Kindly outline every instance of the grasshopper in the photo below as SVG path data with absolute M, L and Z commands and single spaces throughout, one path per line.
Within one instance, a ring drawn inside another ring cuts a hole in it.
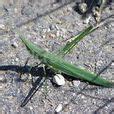
M 29 52 L 37 58 L 41 60 L 42 63 L 51 68 L 55 70 L 55 69 L 65 74 L 73 77 L 76 78 L 83 80 L 85 80 L 92 83 L 106 87 L 114 87 L 114 83 L 104 79 L 100 77 L 95 74 L 80 68 L 79 67 L 68 62 L 63 59 L 57 55 L 46 51 L 40 47 L 35 45 L 35 44 L 26 39 L 22 37 L 21 38 L 22 42 L 24 43 Z
M 54 71 L 58 71 L 60 72 L 68 75 L 79 79 L 89 81 L 87 82 L 92 82 L 92 83 L 106 87 L 113 87 L 114 85 L 114 83 L 112 82 L 110 82 L 100 77 L 99 76 L 99 75 L 94 74 L 88 71 L 82 69 L 77 66 L 73 65 L 68 62 L 66 62 L 63 58 L 76 44 L 86 36 L 94 31 L 102 25 L 103 24 L 102 22 L 99 26 L 95 26 L 95 27 L 90 26 L 83 31 L 79 34 L 78 35 L 73 37 L 72 39 L 71 37 L 71 42 L 67 42 L 65 46 L 59 50 L 57 54 L 52 53 L 48 52 L 41 48 L 42 47 L 37 46 L 31 42 L 26 39 L 21 35 L 21 39 L 22 41 L 25 45 L 29 52 L 37 58 L 41 60 L 41 62 L 52 69 L 54 69 Z M 38 89 L 40 86 L 38 87 L 36 83 L 36 86 L 31 89 L 32 90 L 32 94 L 27 96 L 24 101 L 21 105 L 21 107 L 25 106 L 27 103 L 35 93 Z M 38 83 L 38 81 L 34 82 L 37 83 Z

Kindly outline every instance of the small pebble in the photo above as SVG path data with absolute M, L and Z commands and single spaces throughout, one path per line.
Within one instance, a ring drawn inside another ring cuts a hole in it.
M 73 10 L 71 6 L 70 8 L 68 5 L 67 10 L 68 11 L 72 12 L 71 11 Z
M 56 34 L 57 37 L 61 36 L 60 35 L 60 31 L 57 31 Z
M 59 28 L 56 24 L 55 26 L 56 30 L 59 30 Z
M 4 24 L 0 24 L 0 29 L 4 30 L 5 29 L 5 25 Z
M 33 110 L 33 107 L 32 106 L 28 107 L 31 109 L 29 110 Z
M 79 9 L 81 13 L 85 13 L 87 10 L 87 4 L 85 3 L 80 3 L 79 5 Z
M 18 9 L 16 8 L 14 8 L 14 12 L 17 13 L 18 13 Z
M 64 77 L 60 74 L 56 74 L 53 78 L 53 82 L 60 86 L 65 85 L 65 81 Z
M 25 75 L 21 76 L 21 80 L 26 81 L 28 79 L 28 75 L 24 74 Z
M 84 24 L 88 24 L 90 22 L 91 16 L 90 15 L 84 20 Z
M 33 78 L 31 74 L 28 74 L 28 80 L 33 80 Z
M 55 112 L 57 112 L 57 113 L 61 111 L 62 111 L 62 104 L 60 104 L 56 107 Z
M 49 33 L 49 38 L 53 38 L 57 36 L 56 35 L 51 33 L 50 35 Z
M 1 75 L 0 77 L 0 81 L 1 83 L 5 83 L 6 81 L 6 79 L 4 75 Z
M 96 65 L 99 66 L 100 66 L 104 63 L 102 62 L 104 61 L 101 60 L 97 61 Z
M 114 66 L 114 62 L 112 62 L 111 66 Z
M 46 36 L 44 35 L 40 36 L 43 38 L 46 38 Z
M 74 80 L 73 83 L 74 86 L 77 87 L 80 85 L 80 81 L 78 81 Z
M 14 41 L 11 45 L 12 47 L 17 48 L 18 46 L 17 42 Z
M 86 97 L 83 95 L 80 97 L 83 99 Z
M 50 30 L 54 30 L 55 28 L 56 27 L 52 24 L 49 26 Z
M 97 22 L 99 22 L 101 17 L 100 7 L 99 9 L 99 7 L 95 7 L 92 9 L 93 15 L 94 15 Z
M 19 60 L 19 58 L 15 58 L 15 62 L 18 62 Z
M 48 27 L 47 32 L 50 32 L 50 28 L 49 29 Z

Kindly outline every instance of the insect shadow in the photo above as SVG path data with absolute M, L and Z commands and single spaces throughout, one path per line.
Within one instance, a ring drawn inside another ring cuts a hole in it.
M 20 106 L 23 107 L 26 105 L 33 96 L 39 89 L 43 84 L 46 79 L 44 75 L 45 75 L 44 72 L 44 71 L 43 67 L 41 67 L 35 66 L 31 68 L 31 66 L 25 65 L 26 66 L 11 65 L 3 65 L 5 66 L 0 66 L 0 70 L 6 71 L 9 70 L 19 73 L 24 74 L 26 73 L 27 75 L 29 73 L 30 74 L 34 77 L 39 77 L 34 81 L 36 82 L 32 82 L 32 88 L 31 89 L 23 101 Z M 46 73 L 48 76 L 52 76 L 53 72 L 46 68 Z M 16 80 L 19 81 L 23 81 L 20 77 Z
M 23 101 L 20 106 L 23 107 L 28 103 L 35 93 L 36 93 L 46 80 L 48 76 L 49 77 L 50 77 L 54 75 L 55 74 L 54 71 L 53 71 L 45 66 L 45 72 L 44 74 L 44 68 L 42 67 L 35 66 L 31 68 L 31 66 L 25 65 L 26 66 L 11 65 L 6 65 L 4 66 L 0 66 L 0 70 L 4 70 L 5 71 L 9 70 L 14 71 L 18 73 L 24 73 L 22 74 L 27 73 L 29 73 L 33 76 L 39 76 L 35 82 L 34 81 L 33 86 L 26 97 Z M 75 79 L 76 80 L 75 78 L 71 77 L 68 75 L 63 74 L 66 80 L 67 80 L 71 81 Z M 103 72 L 105 70 L 111 65 L 112 61 L 103 69 L 101 69 L 103 70 L 99 72 Z M 86 85 L 85 87 L 81 90 L 85 90 L 86 89 Z M 97 76 L 93 79 L 94 81 L 97 77 Z M 93 83 L 88 83 L 91 85 L 93 85 Z M 47 76 L 45 78 L 45 73 Z M 85 81 L 81 80 L 84 82 L 87 82 Z M 54 85 L 57 87 L 59 86 Z M 91 92 L 91 87 L 90 90 Z

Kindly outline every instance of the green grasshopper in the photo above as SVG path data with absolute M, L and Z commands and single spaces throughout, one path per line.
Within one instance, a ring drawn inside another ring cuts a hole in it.
M 114 85 L 114 83 L 108 81 L 104 79 L 103 79 L 97 75 L 82 69 L 81 69 L 77 66 L 71 64 L 62 59 L 62 57 L 63 57 L 74 47 L 75 47 L 76 44 L 86 36 L 94 31 L 102 25 L 103 24 L 102 22 L 99 26 L 95 26 L 95 27 L 90 26 L 83 31 L 79 34 L 78 35 L 73 37 L 72 39 L 71 37 L 71 42 L 67 42 L 65 46 L 59 50 L 57 54 L 54 54 L 47 52 L 41 48 L 42 47 L 37 46 L 29 41 L 27 40 L 22 36 L 21 39 L 31 54 L 35 56 L 36 58 L 40 59 L 42 63 L 51 68 L 57 71 L 58 69 L 58 71 L 73 77 L 84 80 L 91 82 L 95 84 L 107 87 L 113 87 Z M 27 103 L 35 93 L 38 89 L 42 83 L 41 81 L 41 84 L 40 82 L 38 87 L 37 84 L 36 85 L 36 86 L 31 89 L 31 95 L 28 94 L 24 101 L 21 105 L 21 107 L 25 106 Z M 34 83 L 39 83 L 37 81 Z
M 79 68 L 79 67 L 68 62 L 63 59 L 57 55 L 55 54 L 51 54 L 53 53 L 48 52 L 41 48 L 42 47 L 37 46 L 28 40 L 22 37 L 21 38 L 21 39 L 25 45 L 29 52 L 37 58 L 41 60 L 42 63 L 51 68 L 55 70 L 55 69 L 63 73 L 73 77 L 76 78 L 83 80 L 85 80 L 92 83 L 106 87 L 114 87 L 114 83 L 112 82 L 110 82 L 98 76 L 97 75 L 83 69 Z

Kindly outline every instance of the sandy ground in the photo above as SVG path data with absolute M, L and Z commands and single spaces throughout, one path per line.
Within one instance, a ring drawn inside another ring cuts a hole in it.
M 26 96 L 30 90 L 32 86 L 31 81 L 31 74 L 27 73 L 27 72 L 22 75 L 23 80 L 19 80 L 20 73 L 19 69 L 23 67 L 27 59 L 30 55 L 21 41 L 16 31 L 20 31 L 27 38 L 36 43 L 47 50 L 51 52 L 56 51 L 71 37 L 77 34 L 89 25 L 84 24 L 80 14 L 79 14 L 73 9 L 76 5 L 76 1 L 60 0 L 55 1 L 53 0 L 17 0 L 15 3 L 13 0 L 9 1 L 5 0 L 4 1 L 0 0 L 0 113 L 28 113 L 33 114 L 41 112 L 55 112 L 55 108 L 60 104 L 62 104 L 63 108 L 62 112 L 91 112 L 98 113 L 100 112 L 114 114 L 114 89 L 109 88 L 105 88 L 93 85 L 88 84 L 79 80 L 69 79 L 66 78 L 66 84 L 60 87 L 56 87 L 51 81 L 53 75 L 49 77 L 43 85 L 36 93 L 30 101 L 25 107 L 21 108 L 20 105 L 23 100 Z M 113 60 L 113 47 L 114 42 L 113 38 L 114 34 L 114 22 L 112 22 L 100 28 L 80 42 L 73 51 L 69 54 L 65 56 L 65 60 L 85 68 L 90 71 L 98 73 L 107 66 L 108 66 L 101 74 L 102 77 L 110 80 L 114 80 L 114 68 L 112 60 Z M 113 10 L 114 6 L 112 2 L 112 9 L 106 8 L 102 16 L 103 19 L 113 14 L 114 14 Z M 31 59 L 29 60 L 27 68 L 34 64 L 35 62 L 39 62 L 39 60 L 34 60 L 31 56 Z M 39 74 L 37 68 L 33 78 L 35 80 L 43 74 Z

